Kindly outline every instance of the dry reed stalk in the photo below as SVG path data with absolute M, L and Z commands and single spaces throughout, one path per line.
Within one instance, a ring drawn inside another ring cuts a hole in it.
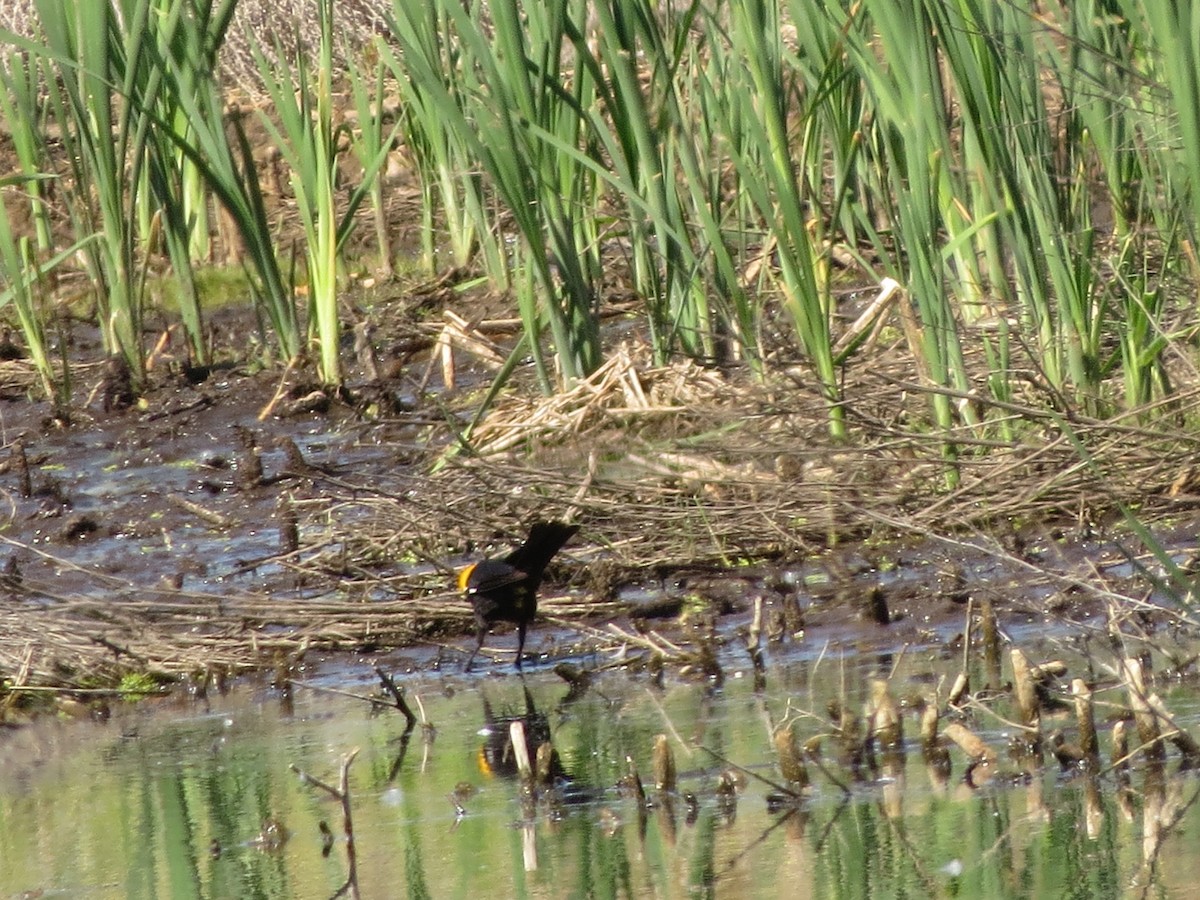
M 640 813 L 644 813 L 647 803 L 647 797 L 641 777 L 636 764 L 632 757 L 627 754 L 626 759 L 627 774 L 624 780 L 625 784 L 634 794 Z
M 922 752 L 931 783 L 937 789 L 943 788 L 948 779 L 951 768 L 950 753 L 938 735 L 939 713 L 936 697 L 927 698 L 920 719 L 920 732 Z
M 1175 719 L 1166 708 L 1165 704 L 1157 694 L 1152 694 L 1147 699 L 1147 703 L 1154 712 L 1160 723 L 1165 725 L 1170 729 L 1163 736 L 1172 743 L 1181 754 L 1181 769 L 1187 771 L 1196 769 L 1200 763 L 1200 747 L 1192 736 L 1177 724 Z
M 1084 755 L 1088 772 L 1094 773 L 1099 771 L 1100 761 L 1099 744 L 1095 724 L 1092 692 L 1083 679 L 1076 678 L 1071 681 L 1071 689 L 1075 704 L 1076 719 L 1078 724 L 1080 749 Z
M 1018 647 L 1011 650 L 1011 661 L 1013 673 L 1013 686 L 1020 722 L 1028 733 L 1026 740 L 1034 747 L 1040 742 L 1040 712 L 1037 694 L 1035 672 L 1023 652 Z
M 1142 750 L 1150 760 L 1156 759 L 1161 760 L 1164 752 L 1162 745 L 1158 717 L 1149 701 L 1141 660 L 1134 657 L 1127 657 L 1121 661 L 1121 671 L 1127 690 L 1129 706 L 1132 712 Z
M 675 793 L 677 783 L 676 764 L 673 750 L 666 734 L 658 734 L 655 739 L 653 757 L 656 790 L 662 793 Z
M 533 778 L 534 771 L 526 738 L 523 721 L 518 720 L 510 723 L 510 738 L 519 777 L 525 783 L 530 783 Z
M 764 599 L 760 594 L 754 598 L 754 608 L 751 623 L 747 633 L 747 649 L 750 656 L 754 673 L 754 690 L 759 691 L 764 690 L 766 685 L 766 670 L 762 644 L 763 612 Z
M 1125 820 L 1131 822 L 1133 818 L 1133 805 L 1134 801 L 1130 773 L 1130 761 L 1128 726 L 1124 720 L 1119 720 L 1113 725 L 1112 738 L 1111 764 L 1117 789 L 1116 794 L 1119 807 Z
M 780 771 L 784 781 L 796 791 L 805 791 L 809 785 L 809 775 L 793 727 L 789 725 L 782 725 L 773 732 L 773 743 L 779 761 Z
M 955 743 L 968 757 L 973 763 L 994 766 L 998 758 L 996 752 L 980 737 L 960 723 L 952 722 L 945 726 L 943 731 L 944 735 Z
M 970 685 L 969 676 L 965 669 L 959 672 L 954 681 L 947 695 L 947 702 L 949 706 L 954 707 L 960 706 L 967 695 Z
M 884 750 L 890 750 L 901 746 L 903 742 L 903 725 L 902 718 L 894 698 L 891 694 L 888 682 L 882 679 L 874 679 L 870 685 L 870 695 L 864 714 L 867 724 L 869 738 L 877 741 L 880 748 Z
M 928 752 L 931 748 L 940 745 L 938 729 L 940 715 L 936 700 L 936 698 L 926 698 L 920 717 L 920 738 L 923 749 Z
M 897 292 L 901 290 L 900 285 L 893 279 L 886 277 L 880 282 L 880 291 L 867 307 L 843 334 L 839 338 L 833 348 L 836 354 L 855 342 L 863 333 L 872 330 L 872 340 L 886 320 L 886 315 L 894 304 Z
M 863 728 L 861 720 L 847 706 L 840 706 L 837 720 L 839 751 L 843 766 L 850 771 L 855 779 L 863 777 L 863 762 L 868 750 L 863 737 Z
M 545 742 L 538 746 L 535 758 L 535 781 L 539 786 L 546 787 L 552 784 L 553 773 L 555 769 L 556 753 L 551 742 Z
M 1000 640 L 997 620 L 992 600 L 984 597 L 980 602 L 980 625 L 982 637 L 984 664 L 988 685 L 994 689 L 1001 683 L 1001 669 Z

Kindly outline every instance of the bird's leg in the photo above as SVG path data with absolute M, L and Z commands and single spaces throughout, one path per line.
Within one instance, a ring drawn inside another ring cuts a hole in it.
M 515 666 L 519 671 L 522 667 L 523 648 L 525 642 L 527 625 L 523 622 L 517 623 L 518 641 L 518 645 L 515 662 Z
M 467 661 L 464 667 L 464 672 L 470 672 L 472 667 L 473 662 L 476 656 L 482 647 L 485 638 L 486 630 L 486 626 L 480 625 L 477 631 L 477 637 L 476 644 Z

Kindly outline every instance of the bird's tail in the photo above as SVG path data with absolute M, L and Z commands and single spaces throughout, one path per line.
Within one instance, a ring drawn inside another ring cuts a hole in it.
M 539 521 L 532 525 L 528 538 L 523 544 L 506 557 L 505 562 L 537 579 L 549 562 L 579 529 L 579 525 L 553 521 Z

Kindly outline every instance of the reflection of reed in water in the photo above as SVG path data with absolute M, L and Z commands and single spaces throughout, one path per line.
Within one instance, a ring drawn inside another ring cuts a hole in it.
M 517 758 L 511 735 L 511 727 L 514 722 L 520 722 L 523 727 L 526 742 L 533 753 L 537 753 L 540 746 L 551 742 L 551 732 L 548 717 L 538 710 L 530 692 L 524 687 L 525 713 L 497 715 L 487 697 L 483 698 L 485 724 L 481 732 L 484 739 L 478 751 L 477 760 L 480 770 L 484 775 L 512 778 L 518 775 Z M 559 762 L 553 777 L 566 776 Z

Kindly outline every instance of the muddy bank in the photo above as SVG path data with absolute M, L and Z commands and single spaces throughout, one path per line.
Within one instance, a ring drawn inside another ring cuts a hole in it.
M 782 388 L 687 364 L 655 368 L 634 348 L 575 390 L 542 400 L 521 375 L 471 436 L 475 453 L 455 452 L 487 376 L 487 363 L 460 352 L 455 384 L 440 383 L 429 352 L 440 324 L 410 322 L 376 338 L 381 354 L 402 344 L 419 348 L 373 379 L 360 374 L 340 392 L 324 391 L 290 370 L 259 369 L 234 354 L 199 381 L 164 357 L 145 396 L 127 409 L 105 411 L 98 393 L 106 378 L 101 363 L 76 368 L 78 401 L 68 419 L 10 389 L 3 410 L 9 459 L 2 476 L 7 494 L 0 666 L 11 687 L 110 688 L 132 673 L 201 685 L 248 669 L 297 665 L 310 652 L 376 653 L 403 646 L 417 668 L 458 664 L 470 625 L 470 608 L 453 590 L 453 570 L 468 560 L 515 545 L 529 520 L 550 515 L 579 520 L 584 530 L 550 572 L 530 645 L 548 663 L 583 655 L 602 660 L 643 653 L 688 665 L 707 646 L 734 653 L 760 599 L 765 632 L 782 652 L 804 654 L 828 640 L 949 641 L 961 627 L 969 598 L 992 600 L 1007 627 L 1064 627 L 1105 614 L 1122 597 L 1132 608 L 1177 594 L 1171 575 L 1119 521 L 1114 502 L 1140 491 L 1141 510 L 1162 517 L 1161 540 L 1184 568 L 1196 549 L 1187 488 L 1169 482 L 1150 445 L 1121 444 L 1119 427 L 1079 426 L 1097 454 L 1093 467 L 1071 466 L 1072 445 L 1060 433 L 1039 446 L 1015 446 L 962 466 L 960 488 L 945 488 L 940 445 L 917 435 L 862 430 L 861 445 L 833 447 L 821 438 L 818 406 L 783 407 Z M 1124 465 L 1121 483 L 1097 481 L 1105 465 Z M 512 638 L 499 635 L 488 643 L 507 661 Z M 3 363 L 19 385 L 22 362 Z

